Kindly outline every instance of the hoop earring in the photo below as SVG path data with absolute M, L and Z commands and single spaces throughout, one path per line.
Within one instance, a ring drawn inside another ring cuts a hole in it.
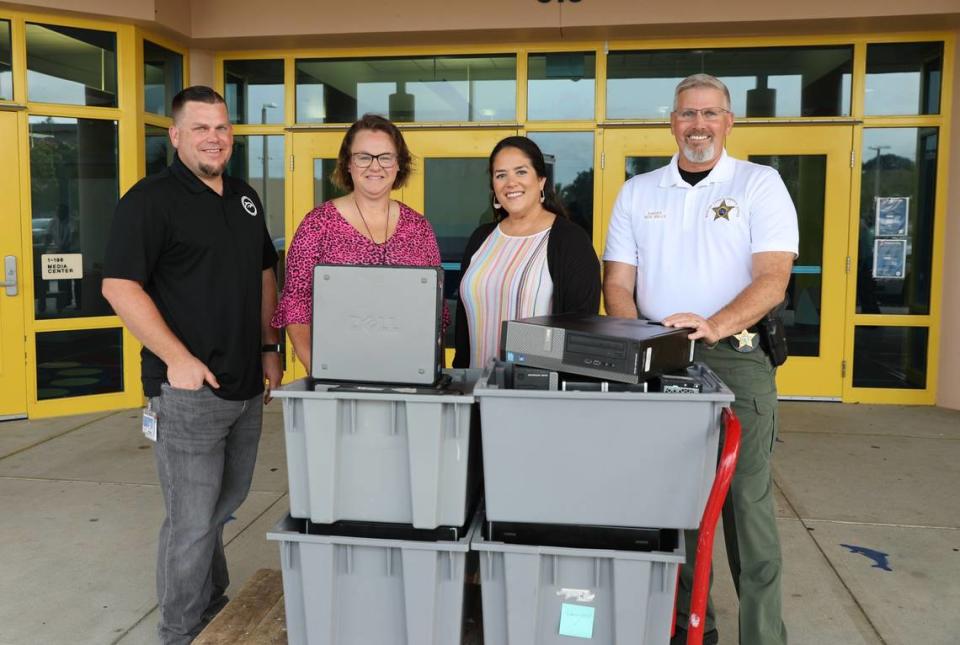
M 540 201 L 542 204 L 545 200 L 545 194 L 543 189 L 541 189 L 540 194 Z
M 494 210 L 499 210 L 503 207 L 502 206 L 495 198 L 493 201 L 493 206 Z

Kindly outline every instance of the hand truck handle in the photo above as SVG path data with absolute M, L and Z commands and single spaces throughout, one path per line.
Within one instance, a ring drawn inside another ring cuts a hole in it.
M 687 630 L 687 645 L 702 645 L 705 625 L 705 614 L 710 584 L 710 574 L 715 530 L 735 471 L 741 443 L 741 423 L 731 408 L 723 408 L 722 413 L 722 420 L 725 430 L 724 443 L 715 479 L 701 521 L 699 529 L 688 625 Z

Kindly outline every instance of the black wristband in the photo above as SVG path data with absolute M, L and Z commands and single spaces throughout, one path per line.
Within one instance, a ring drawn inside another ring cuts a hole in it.
M 279 353 L 281 349 L 280 343 L 275 343 L 273 344 L 263 344 L 261 348 L 262 353 Z

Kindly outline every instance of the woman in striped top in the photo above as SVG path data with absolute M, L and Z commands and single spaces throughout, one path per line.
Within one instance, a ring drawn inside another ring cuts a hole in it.
M 482 225 L 473 232 L 466 246 L 456 321 L 456 351 L 453 367 L 482 367 L 498 354 L 502 321 L 541 315 L 575 312 L 598 313 L 601 293 L 600 265 L 588 234 L 569 219 L 552 186 L 548 183 L 544 156 L 538 146 L 527 137 L 511 136 L 500 141 L 490 154 L 489 165 L 495 221 Z

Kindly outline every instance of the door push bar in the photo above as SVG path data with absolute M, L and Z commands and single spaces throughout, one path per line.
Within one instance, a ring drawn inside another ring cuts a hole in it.
M 18 293 L 18 286 L 17 267 L 16 256 L 8 255 L 4 259 L 4 282 L 0 283 L 0 286 L 5 287 L 7 296 L 16 296 Z

